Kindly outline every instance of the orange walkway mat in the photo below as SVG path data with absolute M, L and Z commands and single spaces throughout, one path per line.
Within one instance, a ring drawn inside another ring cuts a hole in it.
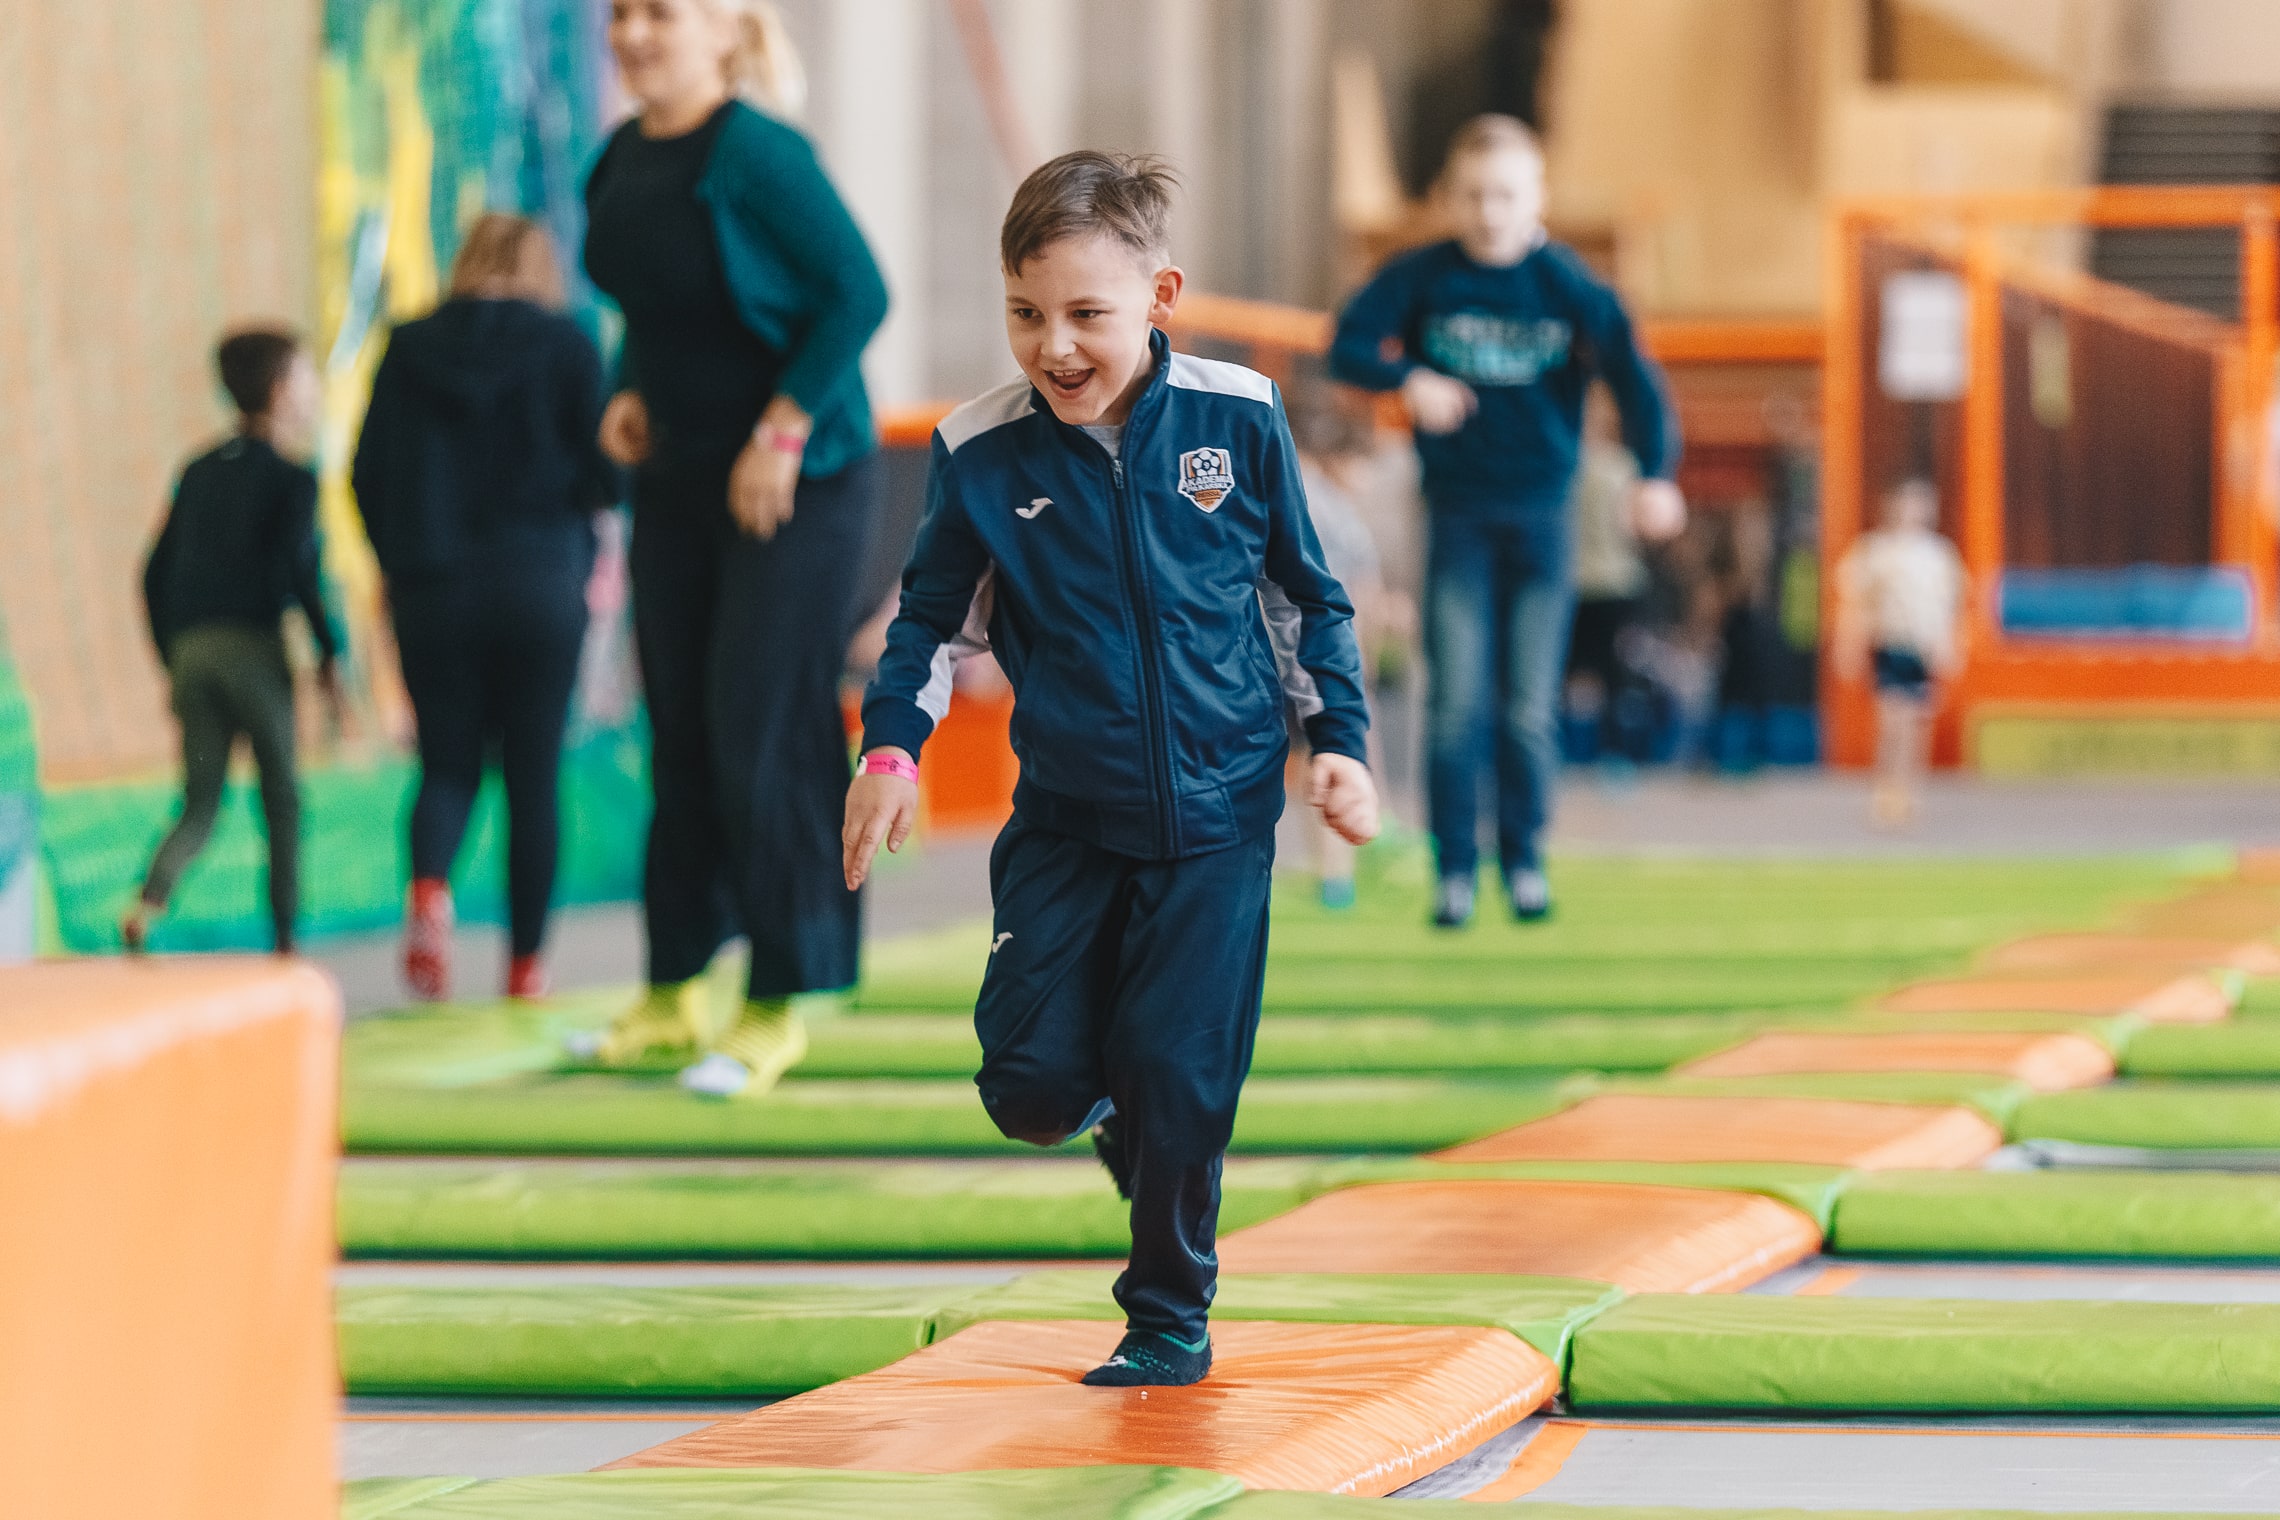
M 1452 1461 L 1549 1402 L 1559 1384 L 1556 1364 L 1505 1330 L 1480 1327 L 1225 1322 L 1213 1325 L 1215 1367 L 1203 1383 L 1187 1388 L 1091 1389 L 1077 1379 L 1111 1355 L 1123 1329 L 1116 1323 L 1043 1321 L 979 1324 L 886 1367 L 697 1431 L 613 1464 L 620 1467 L 793 1467 L 931 1473 L 1109 1464 L 1203 1468 L 1233 1476 L 1249 1487 L 1382 1496 Z
M 1330 1192 L 1288 1213 L 1222 1239 L 1220 1261 L 1226 1273 L 1499 1274 L 1564 1276 L 1610 1282 L 1634 1292 L 1715 1292 L 1736 1290 L 1817 1252 L 1821 1236 L 1806 1215 L 1764 1196 L 1693 1188 L 1542 1180 L 1454 1179 L 1371 1184 Z
M 2132 932 L 2156 935 L 2267 937 L 2280 931 L 2280 893 L 2268 886 L 2237 884 L 2207 888 L 2192 894 L 2141 907 L 2124 916 L 2123 923 Z
M 1875 1072 L 1965 1072 L 2007 1076 L 2044 1092 L 2101 1084 L 2115 1075 L 2114 1056 L 2098 1041 L 2074 1033 L 1968 1031 L 1764 1033 L 1730 1049 L 1702 1057 L 1677 1069 L 1686 1076 L 1745 1077 L 1799 1074 Z
M 1828 1099 L 1606 1093 L 1557 1113 L 1435 1154 L 1435 1160 L 1458 1162 L 1581 1160 L 1660 1162 L 1794 1162 L 1871 1169 L 1940 1169 L 1974 1165 L 2003 1144 L 2000 1129 L 1968 1108 Z
M 2085 970 L 2182 972 L 2224 968 L 2258 976 L 2280 975 L 2280 945 L 2259 937 L 2157 935 L 2114 933 L 2066 933 L 2030 936 L 1993 948 L 1980 958 L 1981 969 L 2001 973 L 2029 972 L 2062 973 Z
M 2088 1017 L 2135 1015 L 2152 1022 L 2211 1023 L 2228 1017 L 2232 999 L 2221 983 L 2206 975 L 2174 975 L 2159 971 L 2104 971 L 2048 974 L 1990 974 L 1918 981 L 1886 995 L 1872 1005 L 1876 1010 L 1894 1013 L 2028 1012 L 2076 1014 Z
M 266 957 L 170 961 L 85 960 L 0 968 L 0 1517 L 164 1516 L 171 1520 L 299 1520 L 337 1512 L 333 1451 L 337 1399 L 329 1275 L 333 1258 L 332 1159 L 336 1151 L 339 996 L 321 972 Z

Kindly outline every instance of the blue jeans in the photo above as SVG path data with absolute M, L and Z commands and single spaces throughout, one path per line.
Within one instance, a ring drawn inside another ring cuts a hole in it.
M 1538 524 L 1476 520 L 1437 513 L 1431 519 L 1425 602 L 1425 638 L 1428 667 L 1427 780 L 1430 819 L 1440 874 L 1471 876 L 1477 868 L 1479 794 L 1492 757 L 1496 784 L 1499 862 L 1505 872 L 1541 866 L 1539 837 L 1549 817 L 1559 763 L 1556 717 L 1575 597 L 1563 535 Z

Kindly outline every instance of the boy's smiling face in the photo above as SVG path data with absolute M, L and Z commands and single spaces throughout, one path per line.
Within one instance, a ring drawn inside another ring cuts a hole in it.
M 1061 421 L 1074 425 L 1123 422 L 1149 376 L 1151 327 L 1169 322 L 1185 279 L 1182 272 L 1106 233 L 1060 238 L 1029 257 L 1018 271 L 1005 271 L 1007 334 L 1015 360 Z

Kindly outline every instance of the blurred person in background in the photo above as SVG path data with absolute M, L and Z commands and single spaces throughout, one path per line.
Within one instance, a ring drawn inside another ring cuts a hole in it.
M 235 436 L 185 466 L 167 517 L 146 561 L 143 589 L 150 632 L 169 679 L 183 756 L 183 801 L 179 817 L 151 860 L 142 889 L 119 925 L 123 945 L 139 955 L 182 874 L 211 838 L 237 737 L 247 738 L 256 764 L 269 853 L 268 891 L 276 952 L 293 953 L 298 905 L 299 809 L 295 691 L 280 620 L 290 606 L 300 606 L 320 655 L 319 680 L 337 724 L 344 704 L 337 669 L 338 640 L 323 601 L 316 517 L 318 482 L 307 462 L 313 450 L 322 395 L 315 367 L 296 337 L 279 329 L 247 329 L 226 336 L 215 351 L 219 378 L 238 414 Z
M 1640 346 L 1619 297 L 1543 230 L 1544 162 L 1534 134 L 1515 117 L 1485 114 L 1468 123 L 1453 140 L 1438 188 L 1458 236 L 1396 258 L 1351 300 L 1340 317 L 1329 360 L 1334 377 L 1370 390 L 1400 390 L 1413 420 L 1429 512 L 1431 542 L 1424 600 L 1428 681 L 1428 790 L 1439 877 L 1433 921 L 1448 928 L 1471 922 L 1477 874 L 1479 788 L 1486 772 L 1497 777 L 1499 859 L 1508 906 L 1519 921 L 1542 920 L 1552 909 L 1541 849 L 1559 769 L 1557 713 L 1574 592 L 1568 507 L 1590 381 L 1603 378 L 1615 395 L 1626 441 L 1644 476 L 1630 502 L 1638 536 L 1658 541 L 1682 530 L 1686 508 L 1673 480 L 1679 434 L 1662 375 Z
M 1370 698 L 1373 674 L 1389 642 L 1406 640 L 1414 631 L 1415 613 L 1411 599 L 1387 585 L 1379 549 L 1362 512 L 1362 497 L 1371 490 L 1375 448 L 1371 423 L 1339 406 L 1331 396 L 1318 395 L 1294 421 L 1306 507 L 1331 575 L 1344 587 L 1354 609 L 1353 628 L 1361 650 L 1365 702 Z M 1322 903 L 1340 911 L 1356 902 L 1356 849 L 1316 814 L 1312 819 Z M 1270 582 L 1260 587 L 1278 664 L 1284 670 L 1286 688 L 1297 663 L 1299 620 L 1297 608 Z M 1373 720 L 1370 742 L 1373 772 L 1383 770 Z M 1304 728 L 1292 713 L 1294 751 L 1304 743 Z
M 887 293 L 869 249 L 805 137 L 785 120 L 800 106 L 802 74 L 779 15 L 764 0 L 612 0 L 608 37 L 625 88 L 639 112 L 610 138 L 587 183 L 586 271 L 626 318 L 621 378 L 601 424 L 606 451 L 635 470 L 630 564 L 637 648 L 651 724 L 654 802 L 644 882 L 648 990 L 605 1031 L 573 1042 L 572 1055 L 619 1066 L 653 1055 L 692 1057 L 682 1084 L 708 1096 L 764 1093 L 807 1049 L 792 997 L 851 986 L 858 970 L 859 898 L 843 879 L 838 822 L 851 771 L 838 694 L 858 582 L 878 504 L 876 438 L 858 359 L 887 311 Z M 741 934 L 751 948 L 747 996 L 731 1020 L 708 1017 L 702 974 L 720 947 Z
M 605 397 L 599 352 L 563 311 L 563 272 L 547 232 L 526 218 L 493 212 L 470 227 L 451 273 L 449 296 L 432 315 L 397 327 L 376 374 L 351 476 L 358 504 L 383 575 L 406 687 L 416 718 L 421 779 L 409 820 L 411 872 L 403 961 L 407 985 L 425 1000 L 451 995 L 454 909 L 449 879 L 483 776 L 488 748 L 498 747 L 507 805 L 510 954 L 506 991 L 513 998 L 539 998 L 548 987 L 542 957 L 559 853 L 559 776 L 563 743 L 588 620 L 588 586 L 596 564 L 596 515 L 617 498 L 617 471 L 601 454 L 597 434 Z
M 1576 718 L 1591 725 L 1593 756 L 1628 764 L 1646 760 L 1651 742 L 1652 705 L 1626 653 L 1626 636 L 1640 615 L 1651 577 L 1640 548 L 1632 508 L 1640 479 L 1636 460 L 1622 444 L 1613 402 L 1605 387 L 1593 386 L 1585 407 L 1585 433 L 1570 505 L 1573 527 L 1573 567 L 1576 598 L 1565 672 L 1569 708 Z
M 1782 629 L 1776 612 L 1775 549 L 1771 516 L 1762 503 L 1744 502 L 1725 513 L 1712 569 L 1719 599 L 1719 669 L 1716 712 L 1711 733 L 1711 758 L 1719 769 L 1737 773 L 1754 770 L 1768 758 L 1770 713 L 1777 699 L 1784 649 Z
M 1838 611 L 1832 651 L 1840 674 L 1850 680 L 1873 678 L 1876 693 L 1877 753 L 1871 819 L 1880 828 L 1903 828 L 1914 819 L 1919 784 L 1927 763 L 1937 683 L 1952 676 L 1962 663 L 1962 614 L 1967 581 L 1964 565 L 1954 545 L 1938 531 L 1938 489 L 1928 480 L 1913 477 L 1894 486 L 1883 498 L 1880 526 L 1864 535 L 1849 549 L 1838 568 Z

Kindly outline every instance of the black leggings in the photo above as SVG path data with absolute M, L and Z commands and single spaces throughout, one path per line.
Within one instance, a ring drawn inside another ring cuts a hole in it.
M 737 531 L 726 513 L 726 467 L 645 471 L 637 481 L 630 561 L 639 660 L 651 724 L 654 804 L 643 887 L 650 982 L 664 985 L 699 975 L 722 946 L 741 933 L 750 945 L 749 996 L 764 999 L 851 986 L 857 972 L 859 897 L 844 886 L 840 835 L 851 765 L 839 698 L 847 644 L 860 613 L 853 603 L 880 499 L 875 455 L 828 477 L 801 480 L 792 518 L 767 542 Z
M 564 735 L 587 621 L 583 574 L 575 567 L 458 577 L 391 586 L 391 601 L 405 683 L 416 715 L 422 776 L 409 824 L 413 877 L 448 878 L 481 784 L 488 748 L 498 745 L 508 813 L 508 895 L 512 954 L 536 955 L 544 943 L 559 853 L 559 774 Z

